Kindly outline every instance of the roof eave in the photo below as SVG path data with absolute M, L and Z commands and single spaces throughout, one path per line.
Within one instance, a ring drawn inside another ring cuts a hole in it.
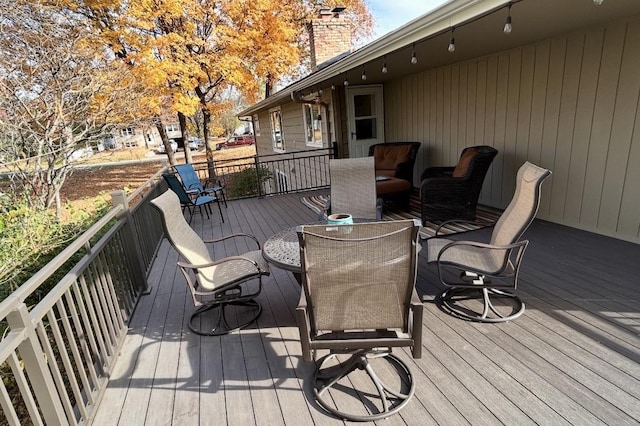
M 291 99 L 291 94 L 320 84 L 345 72 L 363 65 L 368 62 L 398 50 L 425 38 L 447 31 L 451 28 L 497 8 L 505 7 L 509 0 L 453 0 L 411 21 L 402 27 L 391 32 L 355 51 L 341 60 L 303 78 L 299 80 L 239 113 L 238 116 L 249 116 L 259 111 L 283 104 L 286 99 Z

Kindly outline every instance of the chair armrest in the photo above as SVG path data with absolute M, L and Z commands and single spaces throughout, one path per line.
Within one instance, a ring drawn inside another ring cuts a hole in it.
M 296 319 L 299 330 L 303 357 L 304 361 L 312 361 L 313 359 L 310 342 L 310 332 L 311 328 L 307 308 L 307 303 L 304 289 L 301 289 L 301 293 L 298 305 L 296 309 Z
M 469 190 L 468 179 L 464 178 L 442 177 L 432 177 L 421 180 L 420 193 L 422 203 L 437 203 L 441 202 L 448 203 L 460 203 L 460 200 L 467 200 L 470 194 Z
M 204 180 L 203 185 L 206 188 L 210 188 L 214 189 L 223 188 L 223 186 L 220 180 L 212 178 L 207 178 L 209 179 Z
M 409 160 L 409 161 L 398 163 L 396 166 L 395 173 L 394 177 L 410 181 L 413 187 L 413 170 L 414 160 Z
M 184 269 L 195 269 L 195 270 L 218 265 L 231 261 L 245 261 L 251 263 L 256 269 L 258 274 L 266 273 L 268 271 L 263 271 L 260 267 L 258 263 L 253 260 L 243 256 L 238 255 L 236 256 L 231 256 L 218 260 L 202 264 L 192 264 L 184 262 L 178 261 L 177 264 L 180 267 Z
M 448 177 L 452 176 L 453 171 L 455 167 L 429 167 L 424 170 L 421 176 L 421 181 L 427 178 L 434 177 Z
M 445 252 L 453 247 L 460 246 L 467 246 L 485 249 L 487 250 L 506 251 L 510 252 L 515 249 L 518 249 L 515 269 L 517 270 L 523 253 L 527 246 L 529 241 L 527 240 L 523 240 L 507 245 L 494 245 L 475 241 L 463 240 L 461 241 L 453 241 L 443 247 L 438 254 L 436 261 L 438 265 L 439 273 L 440 271 L 441 258 Z M 499 270 L 495 271 L 485 271 L 478 268 L 474 271 L 489 275 L 495 275 L 503 272 L 507 267 L 509 263 L 508 261 L 511 255 L 505 257 L 505 261 Z M 443 263 L 447 264 L 456 265 L 456 262 L 445 262 Z M 469 268 L 469 265 L 460 265 Z
M 434 237 L 438 237 L 440 230 L 445 227 L 450 225 L 459 224 L 471 224 L 482 227 L 490 227 L 494 226 L 496 222 L 494 221 L 470 220 L 453 219 L 451 220 L 447 220 L 443 222 L 436 228 Z
M 262 248 L 259 242 L 256 237 L 250 234 L 244 233 L 235 233 L 233 234 L 232 234 L 215 239 L 207 240 L 203 240 L 204 243 L 215 243 L 226 240 L 227 239 L 239 237 L 243 237 L 252 239 L 257 245 L 258 249 Z

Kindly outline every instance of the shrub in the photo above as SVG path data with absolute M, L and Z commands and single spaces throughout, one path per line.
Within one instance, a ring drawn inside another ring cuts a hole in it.
M 273 177 L 268 168 L 264 166 L 256 168 L 251 167 L 243 170 L 233 175 L 231 185 L 226 189 L 228 197 L 232 199 L 250 197 L 258 195 L 258 185 L 261 185 Z
M 61 251 L 70 242 L 90 226 L 108 210 L 109 204 L 104 196 L 97 197 L 95 203 L 95 212 L 88 212 L 81 210 L 70 210 L 69 219 L 62 223 L 51 210 L 41 210 L 28 206 L 27 200 L 16 200 L 4 193 L 0 193 L 0 301 L 5 298 L 31 276 L 40 269 Z M 46 294 L 55 282 L 52 278 L 50 285 L 41 286 L 36 297 L 42 294 Z M 65 272 L 62 268 L 55 276 L 59 277 Z

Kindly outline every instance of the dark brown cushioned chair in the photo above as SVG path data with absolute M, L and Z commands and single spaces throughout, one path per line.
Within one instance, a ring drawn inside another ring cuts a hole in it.
M 429 221 L 441 221 L 455 219 L 475 220 L 477 203 L 487 171 L 498 151 L 491 146 L 475 146 L 465 148 L 462 152 L 458 164 L 454 167 L 434 167 L 428 168 L 422 173 L 420 190 L 421 200 L 421 213 L 423 223 Z
M 388 201 L 392 200 L 399 201 L 407 205 L 413 188 L 413 172 L 415 160 L 418 150 L 420 146 L 420 142 L 387 142 L 372 145 L 369 150 L 369 156 L 374 156 L 375 162 L 376 176 L 383 176 L 389 179 L 376 181 L 376 195 Z

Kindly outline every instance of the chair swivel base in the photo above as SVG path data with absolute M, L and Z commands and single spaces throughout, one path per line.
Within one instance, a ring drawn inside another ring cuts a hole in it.
M 476 322 L 495 323 L 506 322 L 520 317 L 525 312 L 525 305 L 515 294 L 493 288 L 482 288 L 452 287 L 444 290 L 438 295 L 436 300 L 439 307 L 446 312 L 460 318 Z M 480 313 L 472 307 L 469 307 L 464 303 L 472 301 L 474 305 L 482 304 L 482 310 Z M 500 303 L 499 307 L 495 304 L 499 299 Z
M 321 358 L 318 363 L 314 377 L 314 396 L 319 405 L 328 412 L 341 419 L 355 421 L 373 421 L 386 418 L 398 412 L 408 403 L 415 390 L 415 383 L 408 367 L 403 362 L 388 351 L 380 352 L 372 352 L 368 350 L 361 350 L 350 356 L 346 361 L 327 367 L 325 365 L 336 359 L 337 354 L 331 353 Z M 336 393 L 332 396 L 327 392 L 331 389 L 341 393 L 340 398 L 344 393 L 344 384 L 338 382 L 357 369 L 365 371 L 377 390 L 377 395 L 371 392 L 352 388 L 357 394 L 356 398 L 360 401 L 371 414 L 349 413 L 336 409 L 333 398 L 336 398 Z M 371 365 L 370 359 L 386 361 L 394 372 L 398 372 L 401 377 L 399 389 L 395 390 L 381 381 Z M 403 387 L 408 389 L 408 393 L 402 393 Z
M 191 316 L 189 322 L 189 329 L 194 333 L 205 336 L 215 336 L 224 335 L 244 328 L 255 322 L 262 312 L 262 308 L 260 304 L 251 298 L 247 300 L 226 302 L 203 306 L 197 309 Z M 232 316 L 237 317 L 233 320 L 228 319 L 226 309 L 229 305 L 239 307 L 237 314 Z M 213 323 L 209 323 L 209 318 L 203 318 L 202 314 L 211 310 L 215 311 Z M 197 327 L 193 322 L 198 319 L 203 323 L 208 323 L 212 325 Z

